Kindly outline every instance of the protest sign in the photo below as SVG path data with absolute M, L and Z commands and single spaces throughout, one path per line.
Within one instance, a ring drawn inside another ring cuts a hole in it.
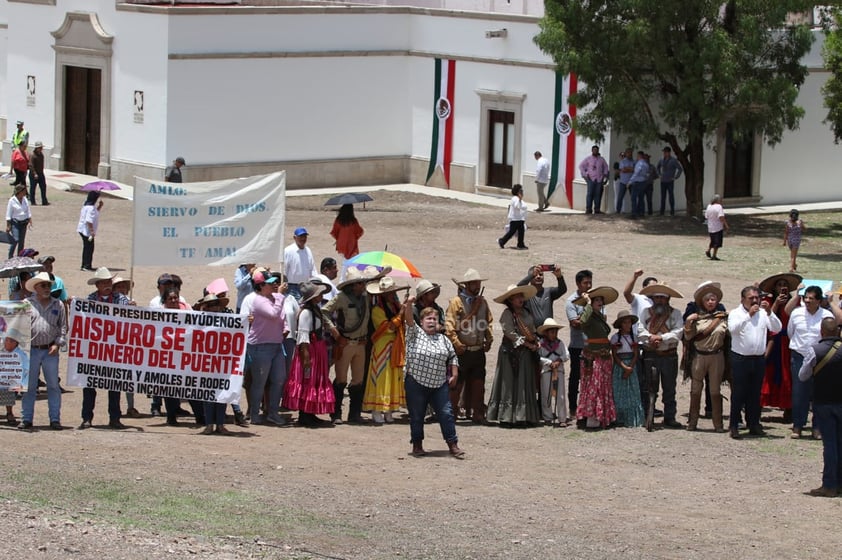
M 29 369 L 29 356 L 31 320 L 29 303 L 17 301 L 0 301 L 0 365 L 0 391 L 26 391 L 28 385 Z
M 182 399 L 224 403 L 238 402 L 241 389 L 248 327 L 246 318 L 240 315 L 115 305 L 74 298 L 70 306 L 67 383 L 72 386 L 145 394 Z
M 136 178 L 134 195 L 133 266 L 192 265 L 218 265 L 237 266 L 243 263 L 273 263 L 282 261 L 285 208 L 285 171 L 262 176 L 196 183 L 165 183 Z

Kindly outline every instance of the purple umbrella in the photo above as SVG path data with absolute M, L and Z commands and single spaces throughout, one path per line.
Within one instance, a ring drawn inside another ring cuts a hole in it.
M 121 187 L 114 183 L 109 181 L 104 181 L 96 181 L 85 184 L 81 189 L 83 191 L 106 191 L 121 190 Z

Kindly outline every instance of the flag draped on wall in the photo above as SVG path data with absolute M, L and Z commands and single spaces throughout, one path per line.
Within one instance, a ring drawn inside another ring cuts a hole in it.
M 576 113 L 576 106 L 569 104 L 569 96 L 577 92 L 577 78 L 575 74 L 570 74 L 566 76 L 556 73 L 555 80 L 555 93 L 553 139 L 553 151 L 550 182 L 548 192 L 548 198 L 552 195 L 558 186 L 563 186 L 569 207 L 573 207 L 573 195 L 572 186 L 575 173 L 575 132 L 572 126 Z
M 455 79 L 455 60 L 443 60 L 436 57 L 435 66 L 434 101 L 432 143 L 430 160 L 426 182 L 429 182 L 437 167 L 441 167 L 448 187 L 450 186 L 450 167 L 452 156 L 453 122 Z

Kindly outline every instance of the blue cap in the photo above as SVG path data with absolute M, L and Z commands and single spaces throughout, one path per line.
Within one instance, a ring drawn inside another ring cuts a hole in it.
M 307 228 L 299 227 L 294 232 L 294 236 L 305 236 L 309 235 L 307 230 L 305 229 Z

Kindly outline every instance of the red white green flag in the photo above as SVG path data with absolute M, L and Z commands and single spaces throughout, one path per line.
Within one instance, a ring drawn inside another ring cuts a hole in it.
M 555 93 L 553 139 L 553 155 L 551 165 L 551 175 L 547 198 L 551 196 L 558 186 L 563 187 L 570 208 L 573 208 L 573 180 L 575 176 L 575 132 L 573 128 L 573 121 L 576 115 L 576 106 L 569 103 L 569 96 L 577 92 L 577 78 L 575 74 L 570 74 L 566 76 L 556 73 L 555 82 Z
M 432 142 L 430 160 L 426 182 L 429 182 L 437 167 L 441 167 L 444 175 L 445 181 L 449 188 L 452 153 L 454 102 L 455 82 L 455 60 L 444 60 L 435 58 L 435 74 Z

